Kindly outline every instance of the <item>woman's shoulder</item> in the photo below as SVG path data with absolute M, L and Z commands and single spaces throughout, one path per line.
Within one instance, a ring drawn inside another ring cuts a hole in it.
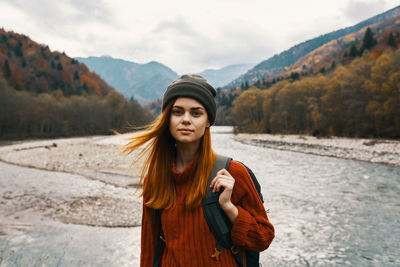
M 251 180 L 250 174 L 248 172 L 246 168 L 242 163 L 235 160 L 231 160 L 228 170 L 228 171 L 235 179 L 236 180 L 244 182 L 247 182 Z
M 252 179 L 246 167 L 242 163 L 235 160 L 232 160 L 229 166 L 228 171 L 235 180 L 235 184 L 232 196 L 232 202 L 237 203 L 246 196 L 251 196 L 255 199 L 258 193 L 257 192 L 256 188 Z

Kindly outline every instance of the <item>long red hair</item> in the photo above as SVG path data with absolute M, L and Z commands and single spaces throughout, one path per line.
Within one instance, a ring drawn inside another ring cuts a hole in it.
M 130 142 L 124 146 L 124 152 L 128 154 L 139 148 L 141 149 L 138 157 L 135 162 L 142 157 L 146 157 L 145 158 L 139 185 L 143 185 L 141 196 L 146 195 L 145 205 L 155 209 L 167 209 L 175 207 L 176 201 L 176 194 L 172 174 L 172 165 L 176 154 L 175 147 L 175 141 L 170 133 L 169 126 L 169 121 L 174 101 L 171 101 L 165 108 L 155 121 L 146 127 L 146 131 L 135 134 L 129 138 Z M 208 178 L 211 172 L 213 164 L 216 158 L 211 146 L 211 139 L 210 128 L 207 127 L 201 141 L 195 160 L 196 170 L 190 186 L 188 194 L 186 196 L 185 203 L 188 208 L 194 208 L 200 205 L 205 194 Z

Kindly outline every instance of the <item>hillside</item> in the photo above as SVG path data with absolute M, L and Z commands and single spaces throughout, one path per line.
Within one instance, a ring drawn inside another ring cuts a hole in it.
M 0 29 L 0 140 L 35 138 L 50 138 L 64 136 L 81 136 L 86 135 L 109 134 L 114 130 L 126 131 L 130 125 L 140 126 L 148 123 L 153 118 L 135 101 L 128 101 L 99 77 L 96 73 L 92 72 L 83 64 L 65 54 L 56 51 L 52 52 L 49 47 L 33 41 L 27 36 Z
M 65 96 L 78 95 L 93 95 L 104 96 L 113 90 L 110 86 L 99 77 L 96 73 L 90 72 L 88 68 L 74 59 L 69 57 L 63 53 L 56 51 L 52 52 L 49 47 L 33 41 L 28 37 L 24 35 L 6 31 L 0 28 L 0 70 L 5 78 L 11 86 L 17 90 L 24 90 L 36 93 L 60 93 Z
M 156 100 L 162 97 L 162 95 L 166 87 L 174 80 L 178 78 L 178 74 L 171 70 L 171 69 L 160 63 L 153 61 L 146 64 L 140 64 L 107 56 L 101 57 L 93 57 L 83 58 L 79 57 L 75 59 L 86 64 L 91 70 L 97 73 L 108 83 L 121 93 L 128 99 L 132 97 L 140 102 L 146 102 Z
M 305 55 L 331 41 L 352 33 L 357 32 L 369 25 L 375 24 L 400 14 L 400 5 L 383 13 L 361 22 L 353 26 L 342 29 L 329 33 L 320 36 L 301 43 L 293 47 L 258 64 L 252 69 L 227 85 L 223 88 L 233 88 L 245 83 L 253 84 L 259 80 L 284 71 L 284 68 L 289 66 Z
M 233 102 L 231 117 L 239 131 L 278 134 L 308 134 L 316 136 L 341 136 L 363 138 L 400 138 L 400 99 L 399 88 L 400 66 L 400 48 L 389 47 L 380 54 L 367 51 L 346 65 L 340 65 L 331 72 L 303 77 L 293 81 L 285 80 L 276 83 L 266 90 L 261 90 L 253 87 L 245 91 L 237 98 Z
M 290 66 L 286 71 L 279 74 L 282 78 L 276 77 L 271 81 L 258 82 L 244 91 L 239 88 L 235 89 L 236 99 L 233 94 L 228 94 L 229 90 L 221 91 L 219 99 L 227 102 L 223 107 L 219 107 L 237 128 L 237 131 L 279 134 L 311 134 L 315 136 L 337 136 L 400 139 L 400 99 L 399 88 L 400 66 L 400 16 L 397 15 L 379 23 L 373 24 L 359 31 L 319 47 Z
M 305 133 L 312 134 L 353 136 L 382 137 L 394 138 L 399 135 L 400 118 L 396 114 L 400 114 L 399 106 L 400 100 L 396 95 L 395 82 L 398 77 L 398 54 L 392 52 L 400 47 L 400 14 L 396 14 L 378 23 L 368 25 L 357 32 L 349 34 L 322 45 L 301 58 L 278 74 L 273 75 L 250 86 L 238 87 L 233 90 L 220 90 L 217 97 L 218 105 L 217 124 L 237 125 L 240 131 L 280 133 Z M 328 97 L 337 101 L 333 103 L 327 103 Z M 342 118 L 340 123 L 333 118 Z M 337 87 L 331 88 L 334 83 Z M 257 88 L 262 91 L 253 91 Z
M 352 33 L 331 41 L 325 44 L 302 57 L 293 64 L 287 67 L 276 76 L 287 77 L 294 73 L 305 75 L 312 73 L 328 71 L 334 68 L 339 64 L 345 64 L 350 61 L 355 57 L 361 55 L 363 51 L 363 38 L 365 38 L 366 31 L 369 29 L 372 35 L 372 38 L 378 42 L 378 45 L 374 47 L 370 51 L 378 56 L 381 52 L 391 46 L 395 46 L 396 41 L 399 37 L 400 29 L 400 13 L 391 18 L 390 18 L 378 23 L 366 26 L 357 32 Z M 392 43 L 388 40 L 392 37 Z M 270 78 L 273 78 L 273 74 Z

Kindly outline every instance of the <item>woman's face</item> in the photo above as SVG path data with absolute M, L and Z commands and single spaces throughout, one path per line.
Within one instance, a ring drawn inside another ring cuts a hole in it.
M 176 100 L 172 107 L 169 124 L 170 133 L 176 141 L 178 143 L 199 143 L 201 138 L 204 134 L 206 127 L 210 126 L 206 110 L 202 104 L 196 100 L 191 98 L 181 97 L 176 99 Z

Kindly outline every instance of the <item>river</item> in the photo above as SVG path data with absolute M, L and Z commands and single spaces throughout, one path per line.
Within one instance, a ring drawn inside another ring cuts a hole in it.
M 233 140 L 231 135 L 214 135 L 213 143 L 218 153 L 225 154 L 245 163 L 254 171 L 261 185 L 266 208 L 270 210 L 269 217 L 276 229 L 276 237 L 269 249 L 260 255 L 264 266 L 322 266 L 335 265 L 358 266 L 400 266 L 400 168 L 349 160 L 261 148 L 241 144 Z
M 269 218 L 275 227 L 276 236 L 269 249 L 261 253 L 261 263 L 266 266 L 400 266 L 400 168 L 390 166 L 262 148 L 234 142 L 232 133 L 213 133 L 213 147 L 217 153 L 228 155 L 244 163 L 254 171 L 261 185 Z M 34 266 L 42 263 L 48 266 L 138 266 L 140 227 L 128 228 L 111 228 L 70 225 L 53 222 L 33 227 L 23 225 L 0 229 L 0 266 Z M 50 172 L 19 167 L 1 163 L 0 167 L 2 174 L 14 179 L 20 173 L 39 176 Z M 68 174 L 64 174 L 63 179 L 68 179 Z

